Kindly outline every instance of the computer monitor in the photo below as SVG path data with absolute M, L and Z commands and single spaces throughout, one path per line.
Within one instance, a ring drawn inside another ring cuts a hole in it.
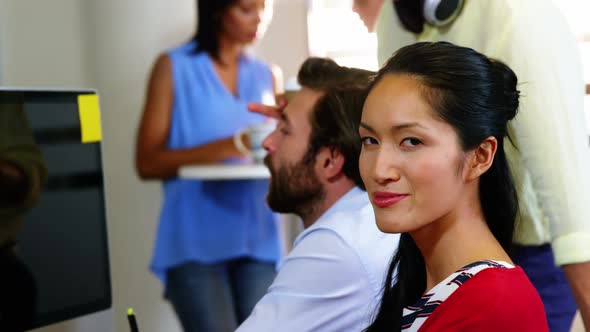
M 17 237 L 15 251 L 32 273 L 37 287 L 37 311 L 33 326 L 35 328 L 109 308 L 111 304 L 111 290 L 102 166 L 100 120 L 97 93 L 92 90 L 44 90 L 0 88 L 0 103 L 20 103 L 29 122 L 35 141 L 42 153 L 48 172 L 47 180 L 35 206 L 25 214 L 22 227 Z

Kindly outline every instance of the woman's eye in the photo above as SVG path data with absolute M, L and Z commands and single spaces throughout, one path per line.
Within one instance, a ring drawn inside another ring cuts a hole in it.
M 409 137 L 402 140 L 401 145 L 407 147 L 415 147 L 423 143 L 418 139 L 413 137 Z
M 244 6 L 240 6 L 241 11 L 246 14 L 248 14 L 256 11 L 257 9 L 258 8 L 254 5 L 242 5 Z
M 290 134 L 289 133 L 289 132 L 285 127 L 281 127 L 279 130 L 281 134 L 286 135 Z
M 363 145 L 379 144 L 378 143 L 378 141 L 374 138 L 373 137 L 369 137 L 365 136 L 366 137 L 361 137 L 361 141 Z

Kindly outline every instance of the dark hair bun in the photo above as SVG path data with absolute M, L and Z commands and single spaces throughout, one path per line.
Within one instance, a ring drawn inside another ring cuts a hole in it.
M 504 104 L 502 109 L 505 113 L 506 120 L 511 120 L 516 116 L 519 105 L 520 92 L 517 88 L 518 79 L 513 70 L 501 61 L 491 59 L 492 70 L 497 78 L 499 84 L 500 82 L 502 91 Z

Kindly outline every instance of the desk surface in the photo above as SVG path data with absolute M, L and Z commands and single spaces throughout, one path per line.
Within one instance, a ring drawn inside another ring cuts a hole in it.
M 182 166 L 179 171 L 179 177 L 186 179 L 215 180 L 227 180 L 250 179 L 265 179 L 270 177 L 270 174 L 266 166 L 259 164 L 243 164 L 239 165 L 198 165 L 200 166 L 192 165 Z

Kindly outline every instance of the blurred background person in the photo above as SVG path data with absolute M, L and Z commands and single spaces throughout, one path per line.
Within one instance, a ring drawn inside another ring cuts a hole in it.
M 23 331 L 29 328 L 33 324 L 36 313 L 37 290 L 35 281 L 31 272 L 18 256 L 16 250 L 17 246 L 16 237 L 22 225 L 23 217 L 28 210 L 34 206 L 41 192 L 42 184 L 46 181 L 47 175 L 46 165 L 40 150 L 36 144 L 26 115 L 21 105 L 15 99 L 15 103 L 0 103 L 0 295 L 0 331 Z
M 417 41 L 445 41 L 472 48 L 488 56 L 502 61 L 512 68 L 521 82 L 519 86 L 522 96 L 519 114 L 509 126 L 510 140 L 505 141 L 505 149 L 516 184 L 520 206 L 511 257 L 518 265 L 522 266 L 543 299 L 551 331 L 569 331 L 576 309 L 576 301 L 587 329 L 590 329 L 590 222 L 590 209 L 586 206 L 590 200 L 590 154 L 583 107 L 584 87 L 581 62 L 575 38 L 565 19 L 551 0 L 461 0 L 388 0 L 383 3 L 377 23 L 378 52 L 381 65 L 397 49 Z
M 276 219 L 264 201 L 269 182 L 262 180 L 215 181 L 182 180 L 176 177 L 181 165 L 244 162 L 243 156 L 235 146 L 232 138 L 235 132 L 247 126 L 263 122 L 264 117 L 248 112 L 246 106 L 248 102 L 275 103 L 275 93 L 279 91 L 280 77 L 270 66 L 248 54 L 245 48 L 261 35 L 271 13 L 272 2 L 261 0 L 200 0 L 198 4 L 198 20 L 196 34 L 192 40 L 161 55 L 154 64 L 148 87 L 143 115 L 137 136 L 136 169 L 141 178 L 163 180 L 164 199 L 153 257 L 150 268 L 165 284 L 165 297 L 170 300 L 185 331 L 233 331 L 250 313 L 252 308 L 265 292 L 275 276 L 275 265 L 281 254 Z

